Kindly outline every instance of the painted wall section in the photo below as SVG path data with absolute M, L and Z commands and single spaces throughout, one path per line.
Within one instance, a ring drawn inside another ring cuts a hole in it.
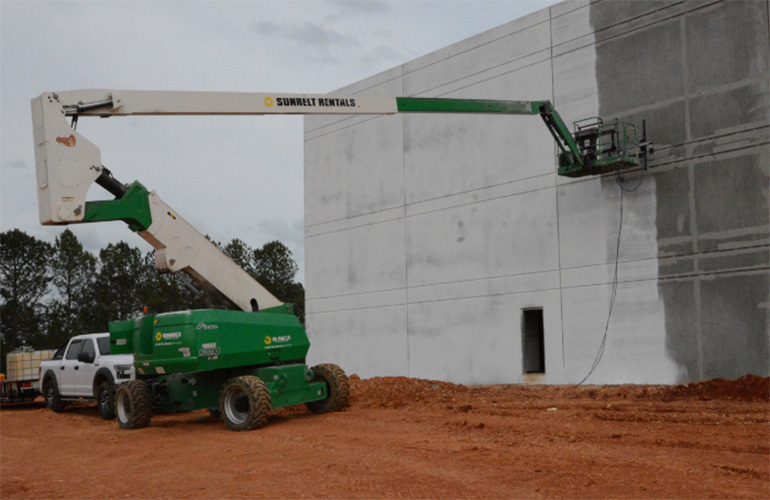
M 538 117 L 424 115 L 305 117 L 306 328 L 313 344 L 310 362 L 328 359 L 361 376 L 401 375 L 470 384 L 523 382 L 576 383 L 588 374 L 604 337 L 617 266 L 616 294 L 602 358 L 588 383 L 671 383 L 718 377 L 734 378 L 749 373 L 768 376 L 770 244 L 768 77 L 768 2 L 563 2 L 341 89 L 345 93 L 429 97 L 552 100 L 567 122 L 591 116 L 647 121 L 649 134 L 658 147 L 648 172 L 575 179 L 557 177 L 554 142 Z M 545 373 L 523 374 L 522 310 L 543 309 Z

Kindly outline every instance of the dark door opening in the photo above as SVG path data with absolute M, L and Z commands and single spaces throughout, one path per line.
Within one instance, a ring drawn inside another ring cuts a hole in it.
M 545 357 L 544 340 L 543 309 L 526 309 L 522 311 L 522 329 L 523 369 L 524 373 L 545 373 Z

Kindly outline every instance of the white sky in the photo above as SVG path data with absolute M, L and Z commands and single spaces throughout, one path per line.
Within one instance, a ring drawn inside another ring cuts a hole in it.
M 51 243 L 64 228 L 38 224 L 30 100 L 43 92 L 90 88 L 145 90 L 180 90 L 326 93 L 556 3 L 552 0 L 502 1 L 393 1 L 389 2 L 193 1 L 1 1 L 0 11 L 0 231 L 17 228 Z M 108 119 L 82 118 L 77 129 L 101 149 L 103 163 L 122 183 L 138 180 L 157 193 L 200 231 L 225 244 L 236 236 L 255 248 L 276 238 L 290 247 L 301 269 L 297 279 L 304 283 L 303 168 L 302 117 L 116 117 Z M 145 252 L 152 248 L 120 222 L 68 226 L 94 254 L 111 242 L 123 240 Z M 111 196 L 94 184 L 88 199 L 106 199 Z

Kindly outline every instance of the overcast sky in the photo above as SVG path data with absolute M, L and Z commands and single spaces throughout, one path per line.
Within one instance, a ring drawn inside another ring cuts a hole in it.
M 126 2 L 4 1 L 0 2 L 0 231 L 17 228 L 51 243 L 64 228 L 39 225 L 29 100 L 43 92 L 90 88 L 116 89 L 326 93 L 556 3 L 552 0 L 504 1 L 303 2 L 137 1 Z M 288 245 L 300 266 L 299 281 L 304 282 L 303 143 L 302 117 L 116 117 L 108 119 L 82 118 L 77 130 L 101 149 L 103 163 L 123 182 L 141 181 L 202 232 L 225 244 L 236 236 L 255 248 L 276 238 Z M 152 248 L 120 222 L 68 226 L 92 253 L 120 239 L 147 251 Z M 111 197 L 95 184 L 89 193 L 89 200 Z

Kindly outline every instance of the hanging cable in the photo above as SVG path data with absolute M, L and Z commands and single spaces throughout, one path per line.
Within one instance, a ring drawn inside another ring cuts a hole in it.
M 617 170 L 616 177 L 616 182 L 622 191 L 627 192 L 633 192 L 639 189 L 643 180 L 643 176 L 639 175 L 639 180 L 636 186 L 631 189 L 626 189 L 624 186 L 625 180 L 620 171 L 621 170 Z M 621 209 L 622 211 L 622 206 Z
M 608 315 L 602 340 L 592 365 L 587 375 L 579 382 L 575 385 L 581 385 L 591 376 L 598 366 L 603 356 L 606 344 L 610 322 L 617 294 L 618 284 L 619 256 L 620 251 L 623 222 L 624 202 L 624 193 L 636 191 L 641 185 L 642 179 L 640 178 L 639 183 L 636 187 L 630 190 L 623 188 L 624 181 L 618 170 L 616 181 L 621 189 L 620 194 L 620 203 L 619 224 L 616 248 L 615 264 L 613 275 L 611 296 Z

